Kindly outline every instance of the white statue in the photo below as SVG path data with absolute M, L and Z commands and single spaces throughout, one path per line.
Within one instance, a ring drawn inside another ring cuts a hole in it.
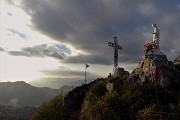
M 159 29 L 158 29 L 156 24 L 152 24 L 153 29 L 152 36 L 153 37 L 152 40 L 152 44 L 156 45 L 155 46 L 154 50 L 155 48 L 154 53 L 155 54 L 162 55 L 163 54 L 160 50 L 159 41 L 160 43 L 159 36 L 160 36 L 159 33 Z
M 153 36 L 152 43 L 158 46 L 157 47 L 158 49 L 159 45 L 159 31 L 156 25 L 157 24 L 152 24 L 153 29 L 152 38 Z
M 159 42 L 159 30 L 156 25 L 157 24 L 152 24 L 153 29 L 152 36 L 152 42 L 150 43 L 146 43 L 144 46 L 144 51 L 145 55 L 149 55 L 154 54 L 159 55 L 163 55 L 163 54 L 160 49 Z

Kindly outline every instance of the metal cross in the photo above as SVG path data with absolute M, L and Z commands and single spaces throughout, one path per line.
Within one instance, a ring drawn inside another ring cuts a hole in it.
M 123 46 L 118 45 L 118 42 L 117 37 L 114 37 L 114 43 L 110 42 L 108 42 L 108 46 L 113 47 L 114 47 L 114 68 L 118 67 L 118 49 L 120 49 L 121 51 L 122 47 Z

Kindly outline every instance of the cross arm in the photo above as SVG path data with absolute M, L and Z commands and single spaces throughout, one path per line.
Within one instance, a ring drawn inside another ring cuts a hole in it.
M 116 45 L 118 49 L 122 49 L 122 46 L 118 45 L 114 44 L 116 43 L 108 42 L 108 46 L 112 47 L 116 47 Z

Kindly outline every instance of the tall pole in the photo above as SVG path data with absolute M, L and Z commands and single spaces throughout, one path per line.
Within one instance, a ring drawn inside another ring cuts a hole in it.
M 85 85 L 86 83 L 86 71 L 87 67 L 85 67 Z
M 85 69 L 85 85 L 87 81 L 86 78 L 86 71 L 89 66 L 86 62 Z
M 114 48 L 114 68 L 118 67 L 118 42 L 117 37 L 114 37 L 114 45 L 115 43 Z

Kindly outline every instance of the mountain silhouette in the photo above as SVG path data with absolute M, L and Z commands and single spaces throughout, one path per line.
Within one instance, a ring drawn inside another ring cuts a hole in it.
M 64 94 L 68 92 L 68 91 L 73 89 L 72 87 L 68 86 L 64 86 L 59 89 L 51 89 L 46 87 L 40 88 L 32 86 L 31 85 L 26 83 L 23 81 L 20 81 L 16 82 L 0 82 L 0 104 L 4 105 L 21 106 L 39 106 L 44 103 L 48 101 L 55 96 L 56 96 L 59 94 Z

